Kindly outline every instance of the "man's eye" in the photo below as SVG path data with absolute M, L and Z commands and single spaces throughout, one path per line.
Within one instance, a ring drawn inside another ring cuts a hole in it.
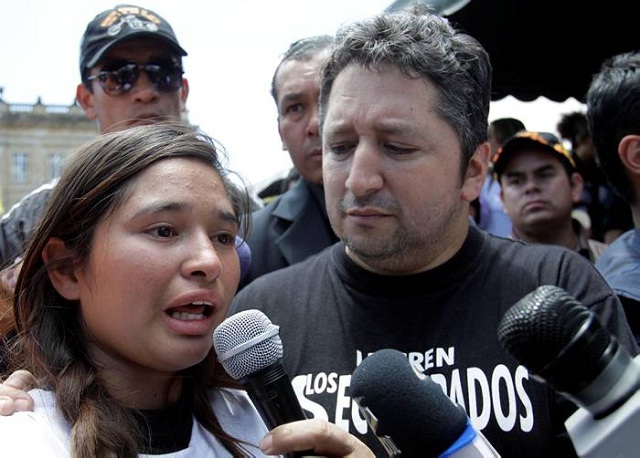
M 405 154 L 409 154 L 417 150 L 414 148 L 410 148 L 402 147 L 395 145 L 391 144 L 387 144 L 386 147 L 387 150 L 394 154 L 401 155 Z
M 330 152 L 335 155 L 343 155 L 349 153 L 352 149 L 352 145 L 350 144 L 345 143 L 341 144 L 336 144 L 330 145 Z
M 285 109 L 285 114 L 297 114 L 303 111 L 303 107 L 301 103 L 297 103 L 287 106 Z

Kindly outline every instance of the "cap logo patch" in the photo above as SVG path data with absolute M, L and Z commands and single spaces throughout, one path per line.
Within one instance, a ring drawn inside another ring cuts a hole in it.
M 157 16 L 143 9 L 135 7 L 123 7 L 115 10 L 108 15 L 99 25 L 104 28 L 108 27 L 107 34 L 111 36 L 115 36 L 119 34 L 126 24 L 132 30 L 141 31 L 158 32 L 158 25 L 161 21 Z

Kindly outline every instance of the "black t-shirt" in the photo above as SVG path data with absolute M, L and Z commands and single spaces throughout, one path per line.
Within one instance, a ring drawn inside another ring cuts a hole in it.
M 637 349 L 617 299 L 591 264 L 576 253 L 551 245 L 530 245 L 491 236 L 471 226 L 462 249 L 446 263 L 432 270 L 414 275 L 391 277 L 374 274 L 359 267 L 346 256 L 344 245 L 340 242 L 303 262 L 258 278 L 235 296 L 231 313 L 248 309 L 260 309 L 279 327 L 284 349 L 284 364 L 307 416 L 324 418 L 343 427 L 360 438 L 380 457 L 386 454 L 349 395 L 350 376 L 358 363 L 368 354 L 383 348 L 393 348 L 404 352 L 417 370 L 431 376 L 451 399 L 463 406 L 474 424 L 503 456 L 565 456 L 572 451 L 562 422 L 575 408 L 567 400 L 561 400 L 545 385 L 530 378 L 528 371 L 503 349 L 496 338 L 497 323 L 512 305 L 540 285 L 553 284 L 562 287 L 601 317 L 609 329 L 635 354 Z

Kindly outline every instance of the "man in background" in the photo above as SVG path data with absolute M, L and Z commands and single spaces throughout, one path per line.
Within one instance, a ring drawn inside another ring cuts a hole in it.
M 596 266 L 621 300 L 631 327 L 640 343 L 640 52 L 619 54 L 604 62 L 599 72 L 594 76 L 587 94 L 587 117 L 599 164 L 615 192 L 630 206 L 634 223 L 634 228 L 626 232 L 613 241 L 596 262 Z
M 181 46 L 172 27 L 163 17 L 148 9 L 133 5 L 120 5 L 114 8 L 101 12 L 88 24 L 81 41 L 79 67 L 81 80 L 76 89 L 76 98 L 88 119 L 96 120 L 100 133 L 128 128 L 135 125 L 181 119 L 189 93 L 189 84 L 183 73 L 182 58 L 188 54 Z M 18 262 L 32 231 L 40 219 L 57 178 L 24 197 L 5 214 L 0 221 L 0 269 Z M 246 245 L 239 239 L 238 250 L 244 273 L 249 269 L 250 253 Z
M 621 234 L 634 226 L 628 204 L 614 191 L 597 162 L 594 144 L 588 128 L 586 115 L 581 112 L 571 112 L 563 115 L 557 125 L 558 132 L 562 138 L 569 141 L 577 168 L 584 180 L 584 185 L 576 211 L 586 212 L 588 219 L 588 228 L 591 233 L 591 237 L 609 244 Z
M 172 119 L 179 120 L 185 108 L 189 90 L 188 80 L 183 77 L 182 57 L 188 55 L 180 45 L 171 25 L 163 18 L 153 11 L 133 5 L 121 5 L 97 15 L 88 25 L 81 40 L 79 69 L 81 80 L 76 89 L 76 98 L 88 119 L 95 120 L 101 133 L 111 130 L 120 130 L 134 125 Z M 6 267 L 22 254 L 33 229 L 38 222 L 57 178 L 26 196 L 6 213 L 0 221 L 0 267 Z
M 511 234 L 512 223 L 509 217 L 506 213 L 500 195 L 500 185 L 490 167 L 478 199 L 479 215 L 477 219 L 478 226 L 491 234 L 507 237 Z M 488 140 L 491 147 L 491 158 L 495 155 L 504 143 L 508 139 L 519 131 L 525 130 L 525 126 L 523 122 L 516 118 L 507 117 L 496 119 L 489 123 L 488 132 Z
M 301 39 L 290 45 L 273 75 L 271 92 L 277 107 L 278 117 L 278 129 L 284 150 L 288 151 L 298 176 L 291 189 L 276 197 L 264 207 L 254 212 L 252 226 L 247 238 L 251 253 L 251 269 L 241 282 L 240 288 L 264 274 L 301 261 L 334 243 L 337 239 L 328 220 L 322 183 L 322 146 L 319 129 L 318 103 L 320 70 L 329 53 L 334 38 L 326 35 Z
M 542 243 L 562 246 L 577 251 L 591 261 L 594 262 L 607 245 L 589 238 L 581 223 L 572 217 L 573 208 L 579 201 L 583 186 L 582 176 L 577 172 L 575 161 L 571 154 L 552 133 L 520 131 L 506 142 L 493 157 L 493 169 L 501 189 L 500 195 L 506 212 L 512 222 L 511 238 L 532 243 Z

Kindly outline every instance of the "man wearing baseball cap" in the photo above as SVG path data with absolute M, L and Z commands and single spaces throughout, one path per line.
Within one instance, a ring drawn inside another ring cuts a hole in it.
M 183 76 L 182 57 L 188 55 L 180 45 L 170 24 L 155 12 L 134 5 L 120 5 L 99 14 L 88 24 L 81 42 L 80 53 L 80 67 L 81 83 L 77 88 L 77 99 L 88 118 L 97 120 L 101 132 L 120 129 L 133 125 L 167 119 L 179 119 L 184 110 L 189 90 L 188 82 Z
M 89 119 L 96 120 L 101 133 L 114 130 L 120 130 L 134 125 L 181 118 L 189 91 L 188 81 L 183 77 L 182 57 L 188 55 L 180 45 L 172 28 L 166 20 L 153 11 L 133 5 L 119 5 L 97 15 L 88 25 L 81 41 L 80 52 L 80 71 L 81 81 L 76 90 L 76 99 Z M 4 215 L 0 222 L 0 269 L 11 265 L 23 252 L 31 232 L 39 220 L 57 180 L 53 180 L 27 195 Z
M 492 159 L 494 173 L 501 186 L 501 196 L 505 210 L 512 221 L 512 238 L 532 243 L 540 243 L 558 245 L 575 250 L 594 262 L 602 251 L 606 248 L 606 244 L 588 238 L 585 230 L 581 223 L 572 217 L 572 212 L 581 195 L 583 184 L 582 176 L 577 172 L 575 162 L 571 154 L 553 134 L 542 132 L 521 131 L 509 139 L 496 153 Z
M 76 90 L 76 99 L 89 119 L 97 121 L 100 133 L 124 129 L 134 125 L 181 119 L 182 114 L 185 110 L 189 89 L 188 81 L 183 75 L 182 57 L 188 55 L 180 44 L 172 27 L 164 18 L 155 12 L 140 6 L 121 4 L 100 13 L 87 25 L 80 44 L 80 71 L 81 81 Z M 26 196 L 3 216 L 0 222 L 0 269 L 17 262 L 25 247 L 31 232 L 39 220 L 57 178 Z M 243 275 L 248 271 L 251 260 L 251 254 L 247 244 L 238 236 L 237 246 Z

